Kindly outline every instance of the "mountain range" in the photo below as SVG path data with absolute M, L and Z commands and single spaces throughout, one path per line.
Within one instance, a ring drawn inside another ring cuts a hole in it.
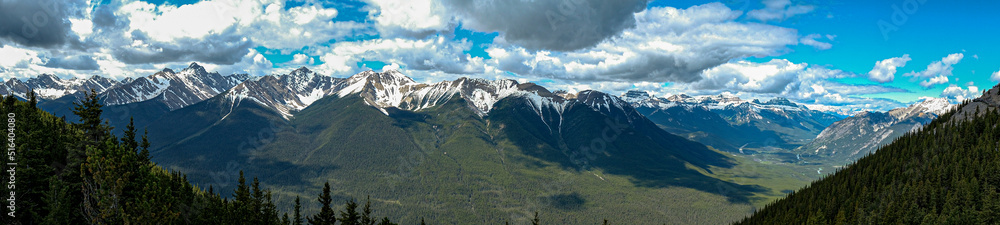
M 105 118 L 116 128 L 131 122 L 150 131 L 154 161 L 170 170 L 184 172 L 193 183 L 226 190 L 240 170 L 275 190 L 276 201 L 290 206 L 293 197 L 318 191 L 323 182 L 331 181 L 340 200 L 370 196 L 381 211 L 389 210 L 397 219 L 416 220 L 418 215 L 437 215 L 432 221 L 459 223 L 486 223 L 496 218 L 524 217 L 537 210 L 556 212 L 550 219 L 563 223 L 588 222 L 627 214 L 642 215 L 654 214 L 694 223 L 725 223 L 739 218 L 761 205 L 816 178 L 797 174 L 785 164 L 762 164 L 735 154 L 751 155 L 764 152 L 781 156 L 786 161 L 795 158 L 792 149 L 815 146 L 826 131 L 859 123 L 839 122 L 841 115 L 811 109 L 782 98 L 746 101 L 731 95 L 699 96 L 675 95 L 663 98 L 634 90 L 617 97 L 597 91 L 568 92 L 552 91 L 532 83 L 464 78 L 434 83 L 419 83 L 397 71 L 367 71 L 343 78 L 322 75 L 303 67 L 286 74 L 252 77 L 242 74 L 222 76 L 193 63 L 178 73 L 168 68 L 146 77 L 117 81 L 97 76 L 86 79 L 61 80 L 48 74 L 23 81 L 11 78 L 0 91 L 25 98 L 27 90 L 39 90 L 40 108 L 76 121 L 69 108 L 92 87 L 103 100 Z M 937 115 L 931 106 L 886 112 L 910 122 Z M 634 196 L 627 202 L 607 193 Z M 660 220 L 634 219 L 633 223 L 656 223 Z M 852 138 L 866 138 L 865 134 L 849 133 Z M 703 207 L 680 207 L 694 202 Z M 896 122 L 901 128 L 909 122 Z
M 228 191 L 241 170 L 272 190 L 278 205 L 290 206 L 294 197 L 310 198 L 327 181 L 334 185 L 336 201 L 371 196 L 374 207 L 396 219 L 419 220 L 418 216 L 437 223 L 488 223 L 501 218 L 527 222 L 535 210 L 549 213 L 542 220 L 554 223 L 580 223 L 631 215 L 630 223 L 658 223 L 663 220 L 639 215 L 657 214 L 677 222 L 720 223 L 734 221 L 768 199 L 778 198 L 787 187 L 773 189 L 751 182 L 738 183 L 730 181 L 743 161 L 669 133 L 658 127 L 621 98 L 592 90 L 575 93 L 553 92 L 534 84 L 508 80 L 460 79 L 427 84 L 417 82 L 396 71 L 379 72 L 368 71 L 344 78 L 334 78 L 301 68 L 287 74 L 253 77 L 207 73 L 200 65 L 194 64 L 178 72 L 166 69 L 146 77 L 122 80 L 97 93 L 105 104 L 103 116 L 119 129 L 132 120 L 138 127 L 149 131 L 153 161 L 172 171 L 184 172 L 193 184 Z M 78 90 L 70 94 L 40 98 L 39 107 L 74 121 L 70 107 L 86 91 Z M 809 181 L 804 178 L 792 181 L 790 187 Z M 698 203 L 700 207 L 687 207 L 687 203 Z M 316 210 L 315 206 L 305 205 L 307 211 Z M 639 199 L 624 201 L 624 195 Z
M 796 104 L 784 98 L 776 98 L 763 102 L 757 99 L 743 100 L 736 96 L 723 94 L 711 96 L 690 96 L 681 94 L 664 97 L 656 97 L 641 91 L 628 91 L 621 98 L 630 103 L 641 113 L 668 131 L 725 151 L 751 154 L 762 149 L 776 148 L 783 149 L 793 149 L 807 143 L 829 125 L 843 118 L 837 114 L 813 110 L 805 106 Z
M 532 211 L 547 211 L 552 222 L 579 223 L 628 214 L 640 215 L 657 214 L 694 221 L 715 223 L 731 221 L 750 212 L 758 196 L 777 196 L 780 192 L 755 185 L 744 185 L 725 180 L 710 172 L 734 169 L 738 160 L 664 131 L 617 97 L 592 90 L 564 96 L 533 84 L 506 80 L 460 79 L 430 84 L 418 83 L 396 71 L 364 72 L 345 78 L 329 78 L 301 68 L 289 74 L 252 78 L 217 96 L 165 114 L 146 126 L 151 132 L 153 160 L 169 169 L 186 173 L 189 179 L 202 185 L 224 185 L 242 170 L 275 190 L 277 203 L 289 203 L 295 196 L 316 192 L 326 180 L 336 187 L 336 198 L 371 196 L 376 207 L 404 220 L 432 214 L 426 219 L 443 223 L 488 223 L 499 218 L 522 217 L 526 220 Z M 683 208 L 683 204 L 658 205 L 683 199 L 712 207 Z M 633 196 L 638 200 L 623 201 L 611 193 Z M 636 218 L 633 223 L 654 223 L 659 220 Z M 731 188 L 724 196 L 717 193 L 719 185 Z M 713 213 L 719 210 L 732 212 L 722 215 Z

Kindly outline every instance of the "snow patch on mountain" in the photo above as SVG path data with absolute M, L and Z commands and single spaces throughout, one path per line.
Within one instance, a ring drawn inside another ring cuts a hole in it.
M 86 79 L 78 78 L 67 79 L 65 80 L 53 75 L 48 74 L 44 74 L 23 81 L 13 78 L 0 85 L 0 94 L 7 95 L 11 94 L 23 98 L 27 98 L 27 94 L 29 90 L 34 91 L 37 97 L 41 99 L 50 100 L 57 99 L 69 95 L 76 95 L 81 96 L 92 89 L 99 93 L 103 92 L 119 84 L 119 82 L 108 78 L 101 77 L 96 75 Z

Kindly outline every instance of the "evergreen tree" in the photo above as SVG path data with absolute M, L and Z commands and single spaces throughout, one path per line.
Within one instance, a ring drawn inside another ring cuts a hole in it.
M 308 217 L 308 222 L 313 225 L 332 225 L 336 223 L 337 219 L 335 214 L 331 206 L 332 200 L 330 194 L 330 187 L 329 182 L 326 182 L 321 194 L 319 194 L 317 200 L 321 205 L 321 209 L 319 213 L 309 218 Z
M 87 146 L 87 161 L 83 164 L 84 176 L 83 196 L 84 202 L 83 212 L 91 224 L 122 224 L 125 220 L 125 215 L 123 197 L 125 187 L 132 173 L 125 168 L 126 164 L 130 159 L 127 154 L 123 154 L 126 150 L 115 144 L 113 140 L 109 139 L 101 146 Z
M 148 130 L 144 130 L 144 134 L 141 138 L 141 143 L 140 141 L 139 148 L 140 148 L 138 160 L 144 161 L 146 162 L 150 162 L 150 155 L 149 151 L 150 143 L 148 140 Z
M 300 198 L 297 196 L 295 200 L 294 211 L 294 219 L 293 224 L 296 225 L 302 225 L 303 221 L 300 213 L 301 211 Z
M 78 102 L 74 102 L 74 109 L 73 113 L 79 117 L 81 123 L 77 125 L 84 133 L 90 145 L 96 145 L 103 142 L 104 139 L 108 136 L 108 132 L 111 128 L 102 124 L 101 115 L 103 111 L 101 108 L 100 99 L 94 89 L 91 89 L 84 99 Z
M 362 210 L 361 221 L 360 225 L 373 225 L 377 222 L 375 218 L 372 217 L 372 211 L 370 203 L 370 196 L 366 198 L 366 202 Z
M 379 225 L 398 225 L 396 224 L 391 222 L 387 217 L 383 217 L 383 218 L 380 223 L 377 224 Z
M 255 177 L 251 185 L 252 192 L 251 193 L 252 199 L 249 204 L 251 214 L 249 215 L 253 224 L 266 224 L 266 219 L 264 213 L 264 195 L 263 191 L 259 188 L 259 180 Z
M 339 221 L 344 225 L 360 225 L 360 216 L 357 211 L 358 206 L 353 198 L 345 202 L 345 209 L 340 212 L 340 216 Z
M 534 216 L 532 220 L 532 224 L 534 225 L 538 225 L 540 224 L 539 215 L 538 217 L 538 213 L 537 210 L 534 214 Z
M 37 102 L 38 104 L 37 96 L 33 89 L 29 89 L 27 94 L 27 98 L 29 101 L 29 105 L 31 109 L 37 109 Z

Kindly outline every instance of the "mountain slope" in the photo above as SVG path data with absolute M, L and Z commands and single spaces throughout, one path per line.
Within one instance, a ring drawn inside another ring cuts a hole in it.
M 323 182 L 331 181 L 337 200 L 370 196 L 377 210 L 391 213 L 390 218 L 415 221 L 419 215 L 435 223 L 483 224 L 504 220 L 525 223 L 534 211 L 544 212 L 543 221 L 553 223 L 588 223 L 605 218 L 623 218 L 630 223 L 659 224 L 665 221 L 648 215 L 667 217 L 670 223 L 726 223 L 748 213 L 761 193 L 778 192 L 754 185 L 744 185 L 717 178 L 711 173 L 735 167 L 735 159 L 659 129 L 619 98 L 596 92 L 581 92 L 574 98 L 565 98 L 532 84 L 521 84 L 508 80 L 489 81 L 474 79 L 462 79 L 431 84 L 418 84 L 396 72 L 384 73 L 365 72 L 333 83 L 328 95 L 297 111 L 289 111 L 290 116 L 270 107 L 249 89 L 242 93 L 230 92 L 168 113 L 148 127 L 152 130 L 168 131 L 150 137 L 153 143 L 171 143 L 154 146 L 154 157 L 160 165 L 187 173 L 189 179 L 203 186 L 213 185 L 224 190 L 239 170 L 260 178 L 262 183 L 275 190 L 277 203 L 289 203 L 294 197 L 316 192 Z M 727 192 L 718 193 L 723 186 Z
M 894 109 L 884 113 L 878 112 L 863 112 L 835 123 L 823 131 L 811 142 L 797 149 L 801 155 L 809 160 L 814 160 L 828 162 L 838 165 L 843 165 L 851 162 L 873 151 L 882 146 L 890 143 L 897 138 L 908 132 L 916 130 L 928 123 L 938 116 L 952 109 L 953 105 L 949 103 L 947 99 L 939 98 L 931 98 L 905 108 Z
M 916 132 L 906 134 L 872 154 L 862 158 L 853 164 L 790 195 L 784 199 L 771 204 L 744 220 L 740 224 L 865 224 L 880 223 L 921 224 L 1000 224 L 1000 153 L 998 149 L 1000 137 L 1000 113 L 996 110 L 979 109 L 979 116 L 969 116 L 962 120 L 952 121 L 957 116 L 966 114 L 970 103 L 966 101 L 957 111 L 944 114 Z M 999 96 L 992 90 L 974 102 L 989 101 Z

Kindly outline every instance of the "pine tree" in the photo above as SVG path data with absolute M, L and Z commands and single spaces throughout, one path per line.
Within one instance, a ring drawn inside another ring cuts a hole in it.
M 140 160 L 146 162 L 150 162 L 150 157 L 149 148 L 151 144 L 148 140 L 148 130 L 144 130 L 144 134 L 141 138 L 141 143 L 140 141 L 139 148 L 140 148 L 138 160 Z
M 296 225 L 302 225 L 303 221 L 301 215 L 301 210 L 300 199 L 298 195 L 295 200 L 294 211 L 294 219 L 293 224 Z
M 336 223 L 337 219 L 335 214 L 331 206 L 332 200 L 330 194 L 330 187 L 329 182 L 326 182 L 322 192 L 318 197 L 317 200 L 321 205 L 321 209 L 319 213 L 309 218 L 308 217 L 308 222 L 313 225 L 332 225 Z
M 340 212 L 340 216 L 339 221 L 344 225 L 360 225 L 360 216 L 357 211 L 357 204 L 353 198 L 345 202 L 345 209 Z
M 251 187 L 252 199 L 250 203 L 250 212 L 253 213 L 249 215 L 253 224 L 265 224 L 264 209 L 264 203 L 265 201 L 263 192 L 260 188 L 258 178 L 254 177 Z
M 78 125 L 84 132 L 90 145 L 96 145 L 104 140 L 111 128 L 102 124 L 101 115 L 103 111 L 101 108 L 100 99 L 94 89 L 91 89 L 89 94 L 82 100 L 78 102 L 74 102 L 74 109 L 73 113 L 79 117 L 81 123 Z
M 38 104 L 37 96 L 33 89 L 29 89 L 27 95 L 27 97 L 29 101 L 29 105 L 31 109 L 37 109 L 37 102 Z
M 122 224 L 126 219 L 123 197 L 125 187 L 132 173 L 125 168 L 130 159 L 127 154 L 123 154 L 126 150 L 109 138 L 102 146 L 87 146 L 87 161 L 83 164 L 84 176 L 83 196 L 84 202 L 84 214 L 92 224 Z
M 373 225 L 376 223 L 376 219 L 373 218 L 371 214 L 372 210 L 370 204 L 370 196 L 366 198 L 366 202 L 362 210 L 361 220 L 361 224 L 364 225 Z
M 809 215 L 808 221 L 805 223 L 808 225 L 822 225 L 827 224 L 825 218 L 824 213 L 821 211 L 817 211 L 810 216 Z
M 540 224 L 539 215 L 538 217 L 538 212 L 536 211 L 534 215 L 534 218 L 532 220 L 532 224 L 534 225 L 538 225 Z
M 380 223 L 377 224 L 379 225 L 398 225 L 396 224 L 391 222 L 387 217 L 383 217 L 383 218 Z

